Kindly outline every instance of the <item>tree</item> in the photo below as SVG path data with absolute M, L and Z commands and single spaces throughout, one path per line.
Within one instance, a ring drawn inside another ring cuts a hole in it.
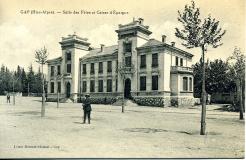
M 22 70 L 21 72 L 21 68 L 18 64 L 17 69 L 14 73 L 15 79 L 16 79 L 15 86 L 15 91 L 18 92 L 22 92 L 22 85 L 21 81 L 22 77 L 21 79 L 22 72 L 21 74 Z
M 35 74 L 35 80 L 34 87 L 35 91 L 34 92 L 38 94 L 41 93 L 42 93 L 42 74 L 39 66 L 38 72 Z
M 243 104 L 243 91 L 244 91 L 243 87 L 245 83 L 245 57 L 246 59 L 245 55 L 243 55 L 240 49 L 240 48 L 235 47 L 233 52 L 232 55 L 227 60 L 229 64 L 230 68 L 230 72 L 232 75 L 232 79 L 236 82 L 237 88 L 237 92 L 239 103 L 239 112 L 240 110 L 239 118 L 240 120 L 244 119 L 243 113 L 244 109 Z
M 28 84 L 27 83 L 28 86 L 28 95 L 29 93 L 29 92 L 34 93 L 35 93 L 35 74 L 33 70 L 32 64 L 31 64 L 28 69 L 29 69 L 27 74 L 27 78 L 28 82 L 27 80 Z
M 210 62 L 209 65 L 207 82 L 208 80 L 206 91 L 210 94 L 219 92 L 221 93 L 226 92 L 230 92 L 234 91 L 235 85 L 233 81 L 232 81 L 228 72 L 228 67 L 229 69 L 228 63 L 221 60 L 222 59 L 217 59 L 215 60 Z
M 202 72 L 203 66 L 202 59 L 199 59 L 201 60 L 192 66 L 193 70 L 194 80 L 194 97 L 201 97 L 202 92 L 201 87 L 202 89 Z M 209 62 L 208 60 L 205 64 L 206 68 L 205 66 L 205 72 L 208 73 L 209 71 L 208 72 L 209 66 L 208 68 Z M 205 76 L 205 80 L 207 80 L 207 73 Z M 206 88 L 207 90 L 207 85 Z
M 26 73 L 23 67 L 21 75 L 22 90 L 23 93 L 28 93 L 28 81 Z
M 48 55 L 48 54 L 47 50 L 44 45 L 44 48 L 39 49 L 41 50 L 36 50 L 35 52 L 35 56 L 36 62 L 40 64 L 41 65 L 42 79 L 42 104 L 41 113 L 41 117 L 44 117 L 45 115 L 45 107 L 44 103 L 45 95 L 45 86 L 43 70 L 43 66 L 46 64 Z
M 182 13 L 178 10 L 178 21 L 183 25 L 182 29 L 175 28 L 176 32 L 175 33 L 176 37 L 180 38 L 183 42 L 182 45 L 189 49 L 192 48 L 200 48 L 202 52 L 202 60 L 203 66 L 202 73 L 202 103 L 201 124 L 201 128 L 200 133 L 201 135 L 205 135 L 205 131 L 206 125 L 205 121 L 206 113 L 206 101 L 205 80 L 205 53 L 207 50 L 208 46 L 213 46 L 211 47 L 216 48 L 221 45 L 222 45 L 221 40 L 222 36 L 224 35 L 226 31 L 219 27 L 219 22 L 215 18 L 211 18 L 210 14 L 207 18 L 204 19 L 203 24 L 200 15 L 200 9 L 195 7 L 195 3 L 193 0 L 191 6 L 185 5 L 184 11 Z

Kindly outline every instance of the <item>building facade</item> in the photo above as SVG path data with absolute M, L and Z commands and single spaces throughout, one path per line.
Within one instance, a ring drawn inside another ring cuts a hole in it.
M 52 101 L 57 101 L 57 92 L 60 92 L 59 97 L 64 100 L 69 99 L 75 102 L 79 101 L 83 101 L 83 95 L 90 94 L 93 103 L 114 103 L 121 100 L 123 96 L 141 105 L 161 106 L 180 105 L 189 105 L 194 103 L 193 92 L 193 71 L 191 67 L 193 55 L 175 47 L 175 43 L 166 44 L 166 36 L 162 36 L 160 41 L 150 38 L 151 32 L 148 26 L 144 25 L 144 20 L 140 18 L 124 25 L 119 25 L 116 31 L 118 38 L 118 44 L 111 46 L 106 46 L 102 45 L 98 48 L 92 48 L 87 38 L 82 38 L 74 34 L 64 38 L 60 42 L 62 50 L 62 56 L 48 61 L 48 100 Z

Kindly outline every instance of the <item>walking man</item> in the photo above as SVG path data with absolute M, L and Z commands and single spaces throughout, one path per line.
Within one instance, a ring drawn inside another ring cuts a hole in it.
M 86 121 L 86 117 L 88 117 L 88 122 L 90 125 L 90 117 L 91 111 L 92 110 L 91 107 L 90 97 L 89 99 L 90 95 L 86 94 L 88 95 L 85 95 L 85 100 L 83 104 L 84 115 L 84 119 L 83 123 L 87 122 Z
M 7 103 L 10 103 L 10 96 L 8 92 L 7 95 Z

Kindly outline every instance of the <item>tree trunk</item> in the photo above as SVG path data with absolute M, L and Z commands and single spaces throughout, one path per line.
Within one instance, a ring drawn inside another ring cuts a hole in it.
M 14 89 L 15 91 L 14 87 L 15 83 L 14 85 L 14 78 L 13 80 L 13 105 L 15 105 L 15 92 Z
M 57 108 L 59 108 L 59 91 L 57 89 Z
M 203 64 L 202 73 L 202 105 L 201 120 L 201 126 L 200 135 L 205 135 L 206 125 L 205 118 L 206 120 L 206 97 L 205 82 L 205 49 L 203 45 L 202 47 L 202 66 Z
M 239 97 L 238 95 L 239 99 L 239 105 L 240 113 L 239 111 L 240 115 L 239 113 L 239 119 L 242 120 L 244 119 L 243 112 L 243 104 L 242 100 L 243 102 L 242 95 L 242 80 L 241 79 L 237 80 L 239 81 L 238 85 L 238 89 Z
M 41 117 L 44 117 L 45 115 L 45 106 L 44 102 L 45 96 L 44 81 L 43 67 L 43 63 L 42 65 L 42 102 L 41 113 Z

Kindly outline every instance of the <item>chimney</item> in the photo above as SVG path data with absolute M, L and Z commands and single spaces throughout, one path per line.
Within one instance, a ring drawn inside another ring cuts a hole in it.
M 139 24 L 143 24 L 144 19 L 142 18 L 138 18 L 139 22 Z
M 175 46 L 175 42 L 171 42 L 171 46 L 174 47 Z
M 102 44 L 101 45 L 101 52 L 105 51 L 104 50 L 104 46 L 106 45 Z
M 166 35 L 162 35 L 162 42 L 165 43 L 166 41 Z

